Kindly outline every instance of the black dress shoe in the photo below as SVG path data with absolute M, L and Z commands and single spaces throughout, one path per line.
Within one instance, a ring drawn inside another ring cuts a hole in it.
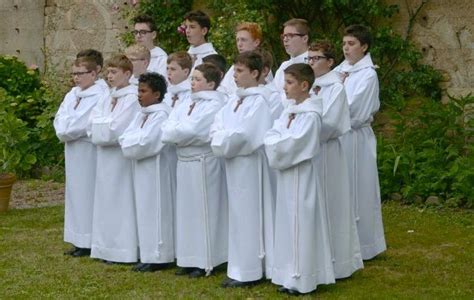
M 156 271 L 165 269 L 171 266 L 171 264 L 169 263 L 139 263 L 141 264 L 137 264 L 134 268 L 134 271 L 145 272 L 154 272 Z
M 246 287 L 250 287 L 256 285 L 261 282 L 260 280 L 252 281 L 246 281 L 244 282 L 232 279 L 230 279 L 230 280 L 225 287 L 230 288 Z
M 230 278 L 227 278 L 221 283 L 221 287 L 226 288 L 227 288 L 230 283 L 234 281 L 234 280 Z
M 177 272 L 176 270 L 175 275 L 181 276 L 183 275 L 187 275 L 193 271 L 194 271 L 195 268 L 189 267 L 178 267 Z
M 189 278 L 195 278 L 204 277 L 206 275 L 206 271 L 203 269 L 198 268 L 194 268 L 194 270 L 188 274 Z
M 64 252 L 64 255 L 70 255 L 72 256 L 74 252 L 75 252 L 80 248 L 75 247 L 74 245 L 72 248 Z
M 283 293 L 294 296 L 298 296 L 303 294 L 301 293 L 296 290 L 286 288 L 283 286 L 277 289 L 278 292 Z
M 74 252 L 72 254 L 73 257 L 77 257 L 90 256 L 91 252 L 91 249 L 87 248 L 75 248 L 78 249 Z
M 136 265 L 132 267 L 132 271 L 133 271 L 137 272 L 141 270 L 141 268 L 142 268 L 148 264 L 141 263 L 137 263 Z

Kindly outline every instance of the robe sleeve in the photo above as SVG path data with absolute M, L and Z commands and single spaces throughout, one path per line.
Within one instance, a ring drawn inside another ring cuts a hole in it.
M 197 103 L 190 117 L 187 114 L 191 101 L 182 104 L 175 115 L 173 111 L 169 119 L 163 123 L 163 128 L 162 139 L 164 143 L 173 144 L 182 147 L 193 145 L 197 146 L 206 144 L 210 142 L 209 133 L 210 127 L 214 120 L 216 112 L 221 108 L 221 104 L 217 101 L 200 100 L 207 103 Z
M 379 84 L 376 72 L 372 69 L 368 69 L 367 72 L 371 72 L 364 76 L 363 78 L 356 87 L 352 95 L 352 100 L 350 104 L 351 126 L 354 128 L 358 128 L 367 123 L 371 123 L 373 114 L 378 111 L 380 105 L 379 98 Z
M 114 111 L 108 115 L 95 118 L 92 121 L 92 142 L 97 145 L 103 146 L 112 145 L 118 145 L 118 137 L 122 134 L 132 121 L 135 115 L 139 110 L 139 105 L 135 95 L 129 95 L 124 98 L 119 99 Z M 103 105 L 102 108 L 108 109 L 109 105 Z
M 266 132 L 272 126 L 272 119 L 270 110 L 267 104 L 263 98 L 252 100 L 256 103 L 251 106 L 249 110 L 244 112 L 243 118 L 239 120 L 239 123 L 232 127 L 228 126 L 224 129 L 219 129 L 226 126 L 221 125 L 215 126 L 216 130 L 212 134 L 212 139 L 211 146 L 214 153 L 218 156 L 229 158 L 251 154 L 263 145 L 263 139 Z M 218 119 L 221 124 L 225 121 L 222 116 Z
M 167 115 L 164 111 L 153 115 L 152 118 L 148 118 L 143 128 L 140 128 L 143 122 L 144 115 L 142 113 L 138 113 L 135 119 L 119 138 L 119 142 L 121 146 L 124 156 L 131 159 L 139 160 L 153 156 L 158 155 L 165 145 L 161 139 L 162 132 L 161 125 L 167 117 Z
M 329 95 L 330 99 L 324 102 L 331 103 L 331 106 L 327 108 L 327 110 L 322 118 L 323 126 L 328 132 L 326 132 L 321 136 L 325 135 L 327 136 L 321 137 L 322 141 L 338 137 L 350 130 L 351 125 L 350 122 L 350 114 L 345 91 L 343 84 L 334 84 Z
M 276 169 L 283 170 L 294 166 L 306 160 L 313 158 L 318 153 L 320 144 L 319 137 L 321 126 L 321 118 L 319 114 L 315 113 L 304 113 L 297 116 L 289 129 L 286 128 L 287 124 L 287 114 L 283 115 L 280 119 L 276 121 L 274 127 L 267 132 L 264 140 L 266 153 L 271 167 Z
M 97 102 L 97 97 L 91 97 L 83 98 L 75 110 L 73 108 L 76 104 L 76 99 L 72 93 L 67 94 L 59 109 L 54 120 L 54 127 L 56 131 L 56 134 L 60 141 L 65 142 L 76 140 L 87 135 L 87 131 L 90 114 Z

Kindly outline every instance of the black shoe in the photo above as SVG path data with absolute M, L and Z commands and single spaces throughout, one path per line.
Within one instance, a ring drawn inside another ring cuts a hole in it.
M 165 269 L 171 266 L 171 264 L 169 263 L 139 263 L 134 267 L 134 271 L 145 272 L 154 272 L 156 271 Z
M 178 267 L 177 272 L 176 270 L 175 275 L 181 276 L 183 275 L 187 275 L 193 271 L 194 271 L 195 268 L 189 267 Z
M 78 248 L 74 246 L 72 248 L 64 252 L 64 255 L 71 255 L 71 256 L 80 248 Z
M 138 272 L 141 271 L 142 268 L 148 264 L 141 263 L 137 263 L 136 265 L 132 267 L 132 271 Z
M 206 271 L 203 269 L 198 268 L 194 268 L 194 270 L 188 274 L 189 278 L 195 278 L 204 277 L 206 275 Z
M 230 285 L 229 284 L 233 282 L 234 280 L 235 279 L 227 278 L 221 283 L 221 287 L 226 288 Z
M 91 249 L 87 248 L 75 248 L 78 249 L 74 252 L 72 254 L 73 257 L 77 257 L 90 256 L 91 252 Z
M 262 281 L 260 280 L 252 281 L 248 281 L 244 282 L 228 278 L 231 280 L 226 284 L 226 286 L 224 287 L 231 288 L 246 287 L 250 287 L 256 285 Z
M 297 291 L 298 290 L 288 289 L 283 286 L 277 289 L 278 292 L 283 293 L 294 296 L 299 296 L 303 294 Z

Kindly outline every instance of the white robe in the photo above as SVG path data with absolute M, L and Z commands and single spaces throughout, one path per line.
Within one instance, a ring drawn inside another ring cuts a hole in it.
M 274 198 L 274 191 L 272 187 L 272 179 L 263 147 L 263 138 L 267 130 L 271 128 L 272 122 L 271 112 L 266 101 L 262 95 L 265 91 L 263 87 L 254 87 L 243 90 L 238 88 L 237 92 L 218 113 L 211 128 L 211 146 L 215 155 L 225 157 L 226 176 L 229 201 L 229 248 L 227 274 L 229 278 L 244 282 L 258 280 L 262 278 L 264 271 L 267 278 L 271 278 L 273 258 Z M 243 101 L 236 111 L 237 101 L 242 97 Z
M 91 132 L 92 142 L 97 145 L 97 161 L 93 224 L 91 257 L 117 262 L 137 262 L 137 235 L 131 161 L 123 156 L 121 149 L 118 143 L 118 139 L 140 109 L 137 99 L 137 86 L 130 85 L 118 90 L 112 89 L 111 96 L 108 100 L 98 104 L 91 115 L 92 125 Z M 118 99 L 112 112 L 112 98 Z
M 183 103 L 187 101 L 185 100 L 190 97 L 191 93 L 191 86 L 190 81 L 191 80 L 187 79 L 175 85 L 169 84 L 167 89 L 167 93 L 165 94 L 163 102 L 164 102 L 173 110 L 175 109 Z M 178 97 L 176 101 L 174 102 L 172 98 L 174 97 L 172 96 L 176 96 Z
M 379 85 L 376 72 L 369 53 L 363 58 L 352 66 L 345 60 L 335 70 L 347 75 L 344 81 L 351 117 L 351 130 L 340 138 L 345 152 L 349 168 L 351 192 L 356 217 L 362 256 L 364 260 L 371 259 L 386 249 L 382 219 L 380 191 L 376 155 L 376 139 L 370 124 L 373 120 L 373 116 L 378 110 L 380 105 L 379 98 Z
M 202 91 L 193 94 L 181 105 L 172 111 L 168 119 L 162 126 L 162 141 L 176 146 L 178 161 L 177 165 L 176 234 L 176 247 L 177 265 L 183 267 L 197 267 L 206 270 L 208 275 L 215 266 L 227 261 L 227 199 L 223 161 L 212 154 L 210 143 L 209 130 L 216 114 L 224 104 L 223 94 L 216 91 Z
M 147 68 L 148 73 L 149 72 L 154 72 L 164 76 L 165 80 L 167 77 L 167 54 L 162 48 L 155 46 L 154 48 L 150 50 L 150 62 Z
M 217 90 L 225 93 L 229 96 L 235 94 L 238 88 L 235 82 L 234 77 L 234 65 L 232 65 L 226 73 L 220 84 Z M 267 84 L 271 83 L 273 79 L 273 75 L 271 71 L 270 71 L 266 77 L 265 80 Z
M 281 98 L 281 93 L 276 90 L 274 86 L 270 83 L 265 85 L 259 85 L 264 88 L 265 92 L 266 98 L 267 103 L 270 108 L 272 116 L 272 119 L 275 120 L 279 118 L 284 109 Z
M 328 225 L 330 233 L 331 249 L 334 262 L 334 270 L 336 279 L 348 277 L 354 272 L 363 267 L 355 217 L 350 195 L 349 175 L 345 155 L 339 137 L 346 133 L 350 130 L 350 114 L 345 91 L 341 78 L 337 72 L 331 71 L 317 78 L 314 82 L 312 92 L 316 86 L 320 89 L 317 95 L 323 99 L 323 109 L 322 124 L 320 136 L 321 149 L 317 160 L 321 190 L 325 198 L 328 211 Z
M 197 66 L 203 63 L 202 59 L 208 55 L 217 54 L 217 53 L 212 44 L 208 42 L 196 47 L 196 46 L 191 45 L 188 50 L 188 54 L 192 57 L 193 62 L 193 66 L 191 72 L 190 71 L 190 76 L 192 76 L 192 72 L 196 66 Z
M 132 122 L 119 139 L 123 154 L 127 158 L 132 159 L 135 201 L 137 216 L 138 238 L 141 263 L 166 263 L 173 262 L 175 257 L 174 250 L 174 213 L 173 209 L 176 189 L 176 152 L 168 145 L 162 143 L 161 138 L 162 133 L 161 128 L 162 123 L 167 119 L 171 109 L 166 103 L 161 103 L 142 108 L 141 112 L 137 114 Z
M 278 169 L 278 177 L 276 211 L 275 230 L 274 265 L 272 282 L 278 285 L 304 293 L 312 292 L 320 284 L 327 284 L 335 282 L 332 262 L 325 203 L 320 190 L 316 160 L 320 147 L 319 138 L 321 126 L 322 103 L 320 98 L 312 97 L 298 105 L 294 104 L 288 107 L 274 124 L 272 129 L 267 132 L 265 139 L 265 148 L 271 167 Z M 290 113 L 296 114 L 288 129 L 289 118 Z
M 284 91 L 284 86 L 285 82 L 284 75 L 284 70 L 291 65 L 298 63 L 305 63 L 305 60 L 308 55 L 308 51 L 307 51 L 297 56 L 293 57 L 292 57 L 288 60 L 283 62 L 277 70 L 275 74 L 275 76 L 271 84 L 273 85 L 275 90 L 279 91 L 280 93 L 281 100 L 284 107 L 288 106 L 286 95 Z
M 65 97 L 54 119 L 54 126 L 56 134 L 60 141 L 65 143 L 65 170 L 66 174 L 65 195 L 64 241 L 72 244 L 77 247 L 84 248 L 91 248 L 92 223 L 94 196 L 96 164 L 96 148 L 87 135 L 87 129 L 89 125 L 89 118 L 93 108 L 101 98 L 107 98 L 109 93 L 96 83 L 84 91 L 77 87 L 73 88 Z

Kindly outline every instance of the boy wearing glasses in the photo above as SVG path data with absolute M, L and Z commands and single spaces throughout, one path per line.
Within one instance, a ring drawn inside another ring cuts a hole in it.
M 349 106 L 351 122 L 351 130 L 341 138 L 342 143 L 347 159 L 350 178 L 351 195 L 356 218 L 361 249 L 362 259 L 367 260 L 386 250 L 386 246 L 382 221 L 380 191 L 377 167 L 376 148 L 376 139 L 371 124 L 374 115 L 378 110 L 380 105 L 379 98 L 379 84 L 377 74 L 369 52 L 372 39 L 369 29 L 362 25 L 351 25 L 345 29 L 343 40 L 343 51 L 345 59 L 336 69 L 342 76 Z
M 54 119 L 54 126 L 56 134 L 60 141 L 65 143 L 65 165 L 66 177 L 65 200 L 64 241 L 72 244 L 73 248 L 65 253 L 77 257 L 90 255 L 94 196 L 96 161 L 96 148 L 87 136 L 88 120 L 94 106 L 108 96 L 108 91 L 96 83 L 98 66 L 94 58 L 88 56 L 75 59 L 72 68 L 72 75 L 75 86 L 65 97 Z
M 76 56 L 77 59 L 83 57 L 88 57 L 92 59 L 95 63 L 97 67 L 96 69 L 97 77 L 95 83 L 100 85 L 104 90 L 108 92 L 109 91 L 109 87 L 107 83 L 104 79 L 100 78 L 100 74 L 102 70 L 103 66 L 103 62 L 104 62 L 102 53 L 101 52 L 94 49 L 84 49 L 86 50 L 81 50 Z
M 193 69 L 191 70 L 191 74 L 195 67 L 203 63 L 202 58 L 209 55 L 213 54 L 217 54 L 212 44 L 213 43 L 208 42 L 208 36 L 211 25 L 210 17 L 202 11 L 198 10 L 188 12 L 184 17 L 184 22 L 186 29 L 186 37 L 190 46 L 188 50 L 189 55 L 192 57 L 193 63 Z
M 297 19 L 295 18 L 288 21 L 283 24 L 284 28 L 281 38 L 286 52 L 290 55 L 290 59 L 282 63 L 276 72 L 273 82 L 275 89 L 281 92 L 282 101 L 286 99 L 286 96 L 283 90 L 284 88 L 284 70 L 291 65 L 297 63 L 304 63 L 307 56 L 308 45 L 309 41 L 309 29 L 308 22 L 303 19 Z
M 134 44 L 125 49 L 125 54 L 132 63 L 133 67 L 133 74 L 130 79 L 130 83 L 138 87 L 138 78 L 143 74 L 147 72 L 147 68 L 150 62 L 150 51 L 144 46 L 138 44 Z
M 329 230 L 334 269 L 336 279 L 348 277 L 357 270 L 363 267 L 354 211 L 351 205 L 349 177 L 345 155 L 339 137 L 346 133 L 350 130 L 350 114 L 343 83 L 338 73 L 332 70 L 335 65 L 335 49 L 328 41 L 320 41 L 310 45 L 308 53 L 308 62 L 316 76 L 311 93 L 322 98 L 323 107 L 320 140 L 320 154 L 317 159 L 320 184 L 321 189 L 326 201 L 328 212 Z
M 163 49 L 159 47 L 154 45 L 154 41 L 157 36 L 155 24 L 153 18 L 147 15 L 139 15 L 133 19 L 134 25 L 133 35 L 137 44 L 145 46 L 150 52 L 151 58 L 148 66 L 147 71 L 151 72 L 155 72 L 160 74 L 166 78 L 166 67 L 167 53 Z

